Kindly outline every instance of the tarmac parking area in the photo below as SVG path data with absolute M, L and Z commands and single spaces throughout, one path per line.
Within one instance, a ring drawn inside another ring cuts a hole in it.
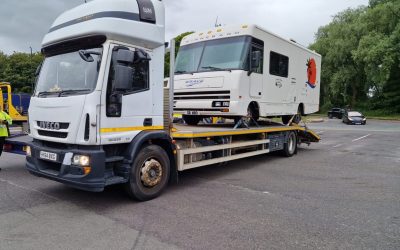
M 101 193 L 91 193 L 75 190 L 55 182 L 30 175 L 24 168 L 24 157 L 4 153 L 0 162 L 0 249 L 201 249 L 400 249 L 400 122 L 369 121 L 366 126 L 343 125 L 338 119 L 308 125 L 322 136 L 322 142 L 310 146 L 302 145 L 297 155 L 292 158 L 285 158 L 278 155 L 266 155 L 232 162 L 225 166 L 211 166 L 188 171 L 181 174 L 179 183 L 170 186 L 162 196 L 150 202 L 140 203 L 128 199 L 121 187 L 112 187 Z

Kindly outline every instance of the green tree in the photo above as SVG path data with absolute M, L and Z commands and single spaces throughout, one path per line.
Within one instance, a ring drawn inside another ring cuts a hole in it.
M 316 36 L 316 42 L 309 47 L 323 55 L 322 84 L 322 90 L 321 103 L 325 105 L 348 105 L 378 109 L 393 110 L 390 112 L 399 112 L 400 101 L 394 104 L 397 97 L 392 94 L 400 92 L 400 83 L 398 74 L 400 61 L 400 0 L 370 0 L 370 7 L 362 7 L 355 9 L 349 9 L 336 15 L 331 23 L 326 26 L 320 28 Z

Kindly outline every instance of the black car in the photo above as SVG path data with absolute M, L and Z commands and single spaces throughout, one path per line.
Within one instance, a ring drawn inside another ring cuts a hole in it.
M 332 119 L 336 117 L 336 118 L 341 119 L 342 119 L 344 111 L 343 109 L 339 108 L 332 108 L 331 111 L 328 112 L 328 115 L 329 119 Z
M 367 120 L 363 114 L 357 111 L 346 111 L 343 115 L 343 119 L 342 117 L 343 123 L 349 124 L 362 125 L 366 125 L 366 122 Z

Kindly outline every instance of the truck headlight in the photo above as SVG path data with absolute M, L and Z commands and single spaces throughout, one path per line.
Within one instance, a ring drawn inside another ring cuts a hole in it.
M 89 156 L 79 155 L 74 155 L 72 163 L 75 165 L 85 167 L 90 165 L 90 158 Z
M 213 103 L 213 107 L 222 107 L 222 102 L 218 101 L 214 102 Z
M 223 107 L 229 107 L 230 106 L 230 102 L 223 102 Z
M 30 146 L 26 146 L 25 149 L 26 154 L 29 158 L 30 157 L 32 156 L 31 147 Z

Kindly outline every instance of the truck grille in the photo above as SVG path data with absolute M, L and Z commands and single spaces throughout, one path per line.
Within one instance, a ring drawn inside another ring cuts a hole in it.
M 201 92 L 182 92 L 174 93 L 174 100 L 220 100 L 229 101 L 230 99 L 230 91 L 205 91 Z
M 69 128 L 69 123 L 59 123 L 60 126 L 59 129 L 64 129 L 65 130 Z M 37 121 L 37 126 L 40 127 L 41 127 L 41 123 L 43 123 L 41 121 Z
M 58 132 L 43 130 L 38 130 L 38 134 L 41 136 L 57 138 L 61 138 L 64 139 L 68 137 L 68 133 L 66 132 Z

